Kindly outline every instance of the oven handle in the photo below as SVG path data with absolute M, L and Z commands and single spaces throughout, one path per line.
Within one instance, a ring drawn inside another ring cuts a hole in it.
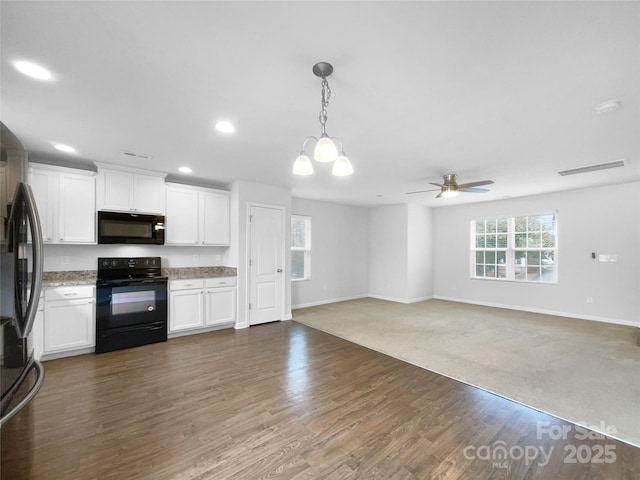
M 99 333 L 104 336 L 109 336 L 123 334 L 127 334 L 134 331 L 148 331 L 161 330 L 166 328 L 166 322 L 156 322 L 154 323 L 146 324 L 115 328 L 100 331 Z

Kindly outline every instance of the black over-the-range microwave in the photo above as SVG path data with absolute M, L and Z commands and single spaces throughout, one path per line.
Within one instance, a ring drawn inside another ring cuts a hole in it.
M 98 211 L 98 244 L 154 244 L 161 245 L 165 243 L 165 216 L 116 212 Z

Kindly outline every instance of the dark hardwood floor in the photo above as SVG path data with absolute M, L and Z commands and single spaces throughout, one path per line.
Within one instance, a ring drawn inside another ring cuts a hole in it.
M 640 449 L 609 438 L 582 439 L 583 433 L 573 425 L 515 403 L 294 322 L 280 322 L 237 331 L 231 329 L 175 339 L 163 343 L 99 355 L 87 355 L 45 362 L 45 385 L 32 403 L 2 428 L 2 479 L 90 480 L 125 479 L 349 479 L 640 479 Z

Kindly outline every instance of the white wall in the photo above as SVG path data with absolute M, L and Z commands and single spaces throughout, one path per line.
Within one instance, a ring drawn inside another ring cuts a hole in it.
M 440 298 L 597 320 L 601 320 L 640 326 L 640 182 L 563 192 L 442 208 L 434 210 L 434 296 Z M 558 283 L 553 285 L 470 279 L 470 221 L 475 218 L 529 214 L 554 210 L 558 211 Z M 598 254 L 618 254 L 618 262 L 600 262 L 591 258 L 592 251 Z M 593 297 L 593 303 L 587 303 L 587 297 Z
M 407 297 L 407 230 L 408 226 L 407 205 L 393 205 L 373 208 L 369 212 L 369 233 L 368 252 L 369 274 L 369 295 L 374 297 L 399 301 Z
M 229 261 L 229 247 L 204 247 L 140 245 L 44 245 L 44 271 L 58 271 L 97 270 L 97 257 L 127 257 L 158 256 L 162 257 L 162 267 L 222 266 L 237 266 Z
M 408 271 L 407 298 L 410 302 L 433 297 L 433 218 L 432 209 L 411 203 L 408 207 L 408 219 L 407 240 L 408 250 L 407 267 Z
M 369 296 L 408 303 L 431 298 L 433 294 L 432 265 L 432 212 L 428 207 L 403 204 L 372 208 L 369 212 Z
M 310 280 L 293 281 L 291 285 L 292 301 L 293 308 L 308 306 L 354 298 L 366 297 L 368 292 L 368 257 L 367 253 L 368 223 L 368 209 L 311 200 L 292 198 L 292 215 L 305 215 L 311 217 L 312 250 L 311 255 L 311 276 Z

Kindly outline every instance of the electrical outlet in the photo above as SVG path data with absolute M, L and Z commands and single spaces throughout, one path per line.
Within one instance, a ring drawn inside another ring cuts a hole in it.
M 63 265 L 68 265 L 69 263 L 69 257 L 67 256 L 61 256 L 60 259 L 60 263 Z
M 199 256 L 198 254 L 194 254 L 193 257 L 194 262 L 197 262 L 199 260 Z
M 220 261 L 221 259 L 221 255 L 217 254 L 215 258 L 217 260 L 215 261 Z
M 589 296 L 587 296 L 586 299 L 586 301 L 588 304 L 592 304 L 593 302 L 593 297 Z

